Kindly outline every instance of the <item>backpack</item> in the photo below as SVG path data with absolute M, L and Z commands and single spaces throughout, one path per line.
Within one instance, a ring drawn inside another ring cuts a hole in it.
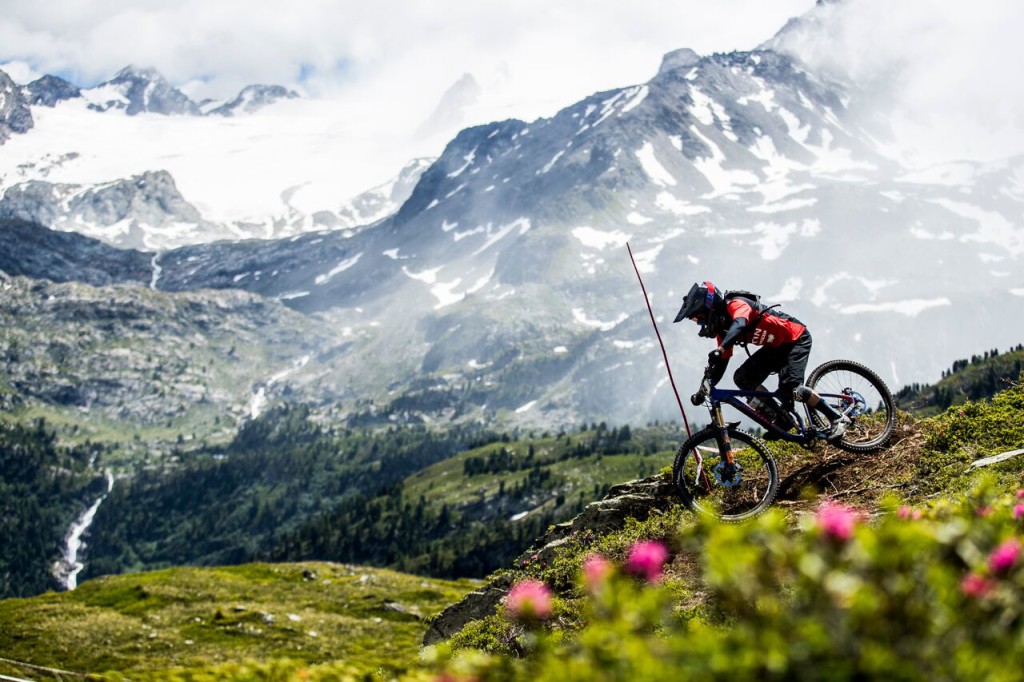
M 737 289 L 739 290 L 727 290 L 723 297 L 727 304 L 730 300 L 737 298 L 741 298 L 745 300 L 757 314 L 753 319 L 748 321 L 747 330 L 736 342 L 745 348 L 752 337 L 755 329 L 757 325 L 765 315 L 782 304 L 775 304 L 767 306 L 761 302 L 761 296 L 750 291 Z

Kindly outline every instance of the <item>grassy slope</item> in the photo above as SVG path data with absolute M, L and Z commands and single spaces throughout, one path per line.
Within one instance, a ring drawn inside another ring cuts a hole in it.
M 414 665 L 425 628 L 425 620 L 475 587 L 473 581 L 441 581 L 370 568 L 322 563 L 268 565 L 260 564 L 214 569 L 182 568 L 89 580 L 72 592 L 50 593 L 35 598 L 0 600 L 0 657 L 73 672 L 131 671 L 134 679 L 141 673 L 174 669 L 203 670 L 229 661 L 291 659 L 305 664 L 342 663 L 359 673 L 400 672 Z M 39 680 L 43 672 L 0 661 L 0 673 Z
M 391 599 L 405 610 L 428 618 L 474 587 L 470 581 L 445 582 L 378 570 L 330 564 L 281 564 L 212 569 L 178 569 L 88 581 L 75 592 L 0 602 L 0 657 L 76 671 L 130 671 L 134 680 L 148 671 L 159 677 L 168 669 L 222 670 L 219 680 L 236 675 L 217 667 L 236 660 L 257 667 L 282 658 L 298 660 L 269 677 L 282 680 L 306 665 L 344 666 L 351 673 L 399 672 L 415 667 L 425 623 L 387 605 Z M 982 472 L 968 467 L 975 459 L 1024 446 L 1024 388 L 1018 385 L 990 402 L 969 403 L 923 421 L 904 414 L 890 448 L 873 456 L 852 456 L 828 447 L 812 452 L 775 446 L 784 482 L 778 505 L 796 514 L 812 508 L 822 493 L 870 512 L 885 495 L 895 494 L 913 504 L 964 491 Z M 631 525 L 621 532 L 568 544 L 552 563 L 511 569 L 516 576 L 533 575 L 559 588 L 573 585 L 582 557 L 595 549 L 616 558 L 637 538 L 669 536 L 689 515 L 681 511 Z M 484 449 L 460 455 L 406 481 L 405 494 L 464 501 L 505 479 L 508 486 L 521 473 L 462 478 L 463 460 L 485 454 Z M 702 590 L 694 569 L 696 558 L 682 553 L 668 572 L 687 608 L 700 608 Z M 489 646 L 507 625 L 499 615 L 470 625 L 456 640 L 457 644 Z M 1021 483 L 1021 461 L 1011 460 L 986 469 L 1008 488 Z M 595 475 L 572 458 L 556 463 L 566 477 Z M 41 680 L 46 674 L 0 662 L 0 673 Z M 537 458 L 556 455 L 555 440 L 548 444 L 534 441 Z M 635 454 L 626 471 L 651 457 Z M 329 679 L 339 670 L 332 668 L 318 678 Z M 615 463 L 617 457 L 603 456 L 601 462 Z M 318 573 L 311 580 L 304 571 Z

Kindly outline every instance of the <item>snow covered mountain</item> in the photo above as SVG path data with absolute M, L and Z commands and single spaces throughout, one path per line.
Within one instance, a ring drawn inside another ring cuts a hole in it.
M 721 287 L 753 289 L 809 325 L 816 342 L 811 364 L 838 356 L 858 360 L 878 370 L 891 385 L 933 380 L 951 359 L 1020 343 L 1020 326 L 1006 322 L 1024 313 L 1024 156 L 992 164 L 966 162 L 925 169 L 905 169 L 888 151 L 884 129 L 854 83 L 826 78 L 780 50 L 768 48 L 704 57 L 686 49 L 667 54 L 658 73 L 648 82 L 592 95 L 547 119 L 502 121 L 463 130 L 417 178 L 397 212 L 366 211 L 367 224 L 295 234 L 283 239 L 171 247 L 153 258 L 151 286 L 168 292 L 238 288 L 280 300 L 331 330 L 336 341 L 323 346 L 289 376 L 267 391 L 267 397 L 311 400 L 351 419 L 437 420 L 477 418 L 551 427 L 596 419 L 633 423 L 673 417 L 676 406 L 626 246 L 634 250 L 682 390 L 696 381 L 708 348 L 691 325 L 668 325 L 690 283 L 709 278 Z M 4 207 L 15 184 L 6 167 Z M 45 161 L 54 172 L 68 161 L 52 157 Z M 308 228 L 340 226 L 325 220 Z
M 18 87 L 0 70 L 0 91 L 7 93 L 0 108 L 0 145 L 6 141 L 0 160 L 0 217 L 37 222 L 57 229 L 77 231 L 120 247 L 158 250 L 227 239 L 288 237 L 320 229 L 354 228 L 392 214 L 408 196 L 427 161 L 406 157 L 383 176 L 371 175 L 347 181 L 352 193 L 338 193 L 337 155 L 359 148 L 338 134 L 334 113 L 281 86 L 249 85 L 231 100 L 194 102 L 154 70 L 125 67 L 110 80 L 86 90 L 53 75 Z M 290 129 L 298 145 L 273 142 Z

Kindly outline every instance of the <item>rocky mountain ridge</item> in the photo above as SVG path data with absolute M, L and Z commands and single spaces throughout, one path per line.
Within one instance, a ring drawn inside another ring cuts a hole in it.
M 287 389 L 348 419 L 363 414 L 370 400 L 377 418 L 415 423 L 475 419 L 549 427 L 594 419 L 624 423 L 677 418 L 674 400 L 625 244 L 630 242 L 660 322 L 672 317 L 691 282 L 710 278 L 723 288 L 749 288 L 807 323 L 816 339 L 813 363 L 843 356 L 874 367 L 893 386 L 935 377 L 947 358 L 1019 343 L 1018 333 L 995 321 L 1024 311 L 1024 285 L 1015 266 L 1024 252 L 1020 185 L 1024 156 L 990 164 L 964 162 L 921 170 L 906 169 L 886 153 L 878 123 L 854 84 L 815 74 L 788 52 L 760 49 L 705 57 L 685 49 L 668 54 L 656 76 L 648 82 L 592 95 L 545 120 L 496 122 L 459 132 L 436 161 L 410 176 L 410 195 L 393 214 L 357 228 L 167 249 L 152 258 L 152 286 L 162 290 L 240 289 L 279 301 L 327 326 L 339 341 L 289 376 Z M 699 373 L 706 349 L 685 324 L 663 331 L 671 362 L 689 374 Z
M 92 286 L 75 282 L 55 283 L 0 273 L 3 363 L 0 390 L 9 408 L 45 405 L 50 413 L 66 413 L 88 430 L 100 424 L 155 439 L 153 456 L 176 438 L 230 437 L 239 422 L 253 415 L 261 387 L 293 368 L 295 349 L 304 348 L 311 354 L 314 347 L 330 340 L 312 321 L 272 300 L 238 291 L 201 292 L 170 295 L 133 283 Z M 130 263 L 116 265 L 128 281 L 132 271 Z M 105 439 L 128 441 L 113 434 Z M 102 282 L 107 272 L 94 277 Z

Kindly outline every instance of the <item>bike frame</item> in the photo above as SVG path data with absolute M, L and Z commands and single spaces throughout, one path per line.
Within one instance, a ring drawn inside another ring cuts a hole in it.
M 727 428 L 721 407 L 723 403 L 731 406 L 765 429 L 774 433 L 779 439 L 808 446 L 816 438 L 823 437 L 819 431 L 811 426 L 812 422 L 808 413 L 806 420 L 796 413 L 797 425 L 795 433 L 784 431 L 747 404 L 742 398 L 757 397 L 767 400 L 773 398 L 781 402 L 779 391 L 768 391 L 729 389 L 724 389 L 712 386 L 708 397 L 711 403 L 709 409 L 713 423 L 720 428 Z M 855 401 L 846 394 L 819 394 L 820 399 L 839 399 L 849 404 Z M 729 448 L 727 459 L 731 459 L 731 448 Z M 810 410 L 805 405 L 805 412 Z

